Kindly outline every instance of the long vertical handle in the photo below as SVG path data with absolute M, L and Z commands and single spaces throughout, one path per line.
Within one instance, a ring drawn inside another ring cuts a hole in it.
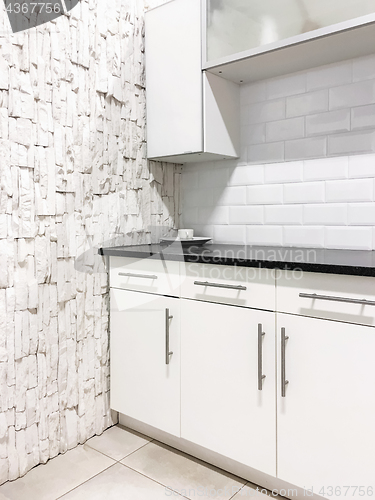
M 258 324 L 258 390 L 261 391 L 263 387 L 263 379 L 265 379 L 267 375 L 263 375 L 263 348 L 262 350 L 263 336 L 266 334 L 262 331 L 263 329 L 262 324 Z
M 286 387 L 289 383 L 289 382 L 286 378 L 286 367 L 285 358 L 286 342 L 289 338 L 285 333 L 285 328 L 281 328 L 281 396 L 284 397 L 286 396 Z
M 165 362 L 168 366 L 170 362 L 170 357 L 173 353 L 170 349 L 170 327 L 170 321 L 173 317 L 174 316 L 170 315 L 169 308 L 166 308 L 166 318 L 165 316 L 166 324 L 166 343 Z

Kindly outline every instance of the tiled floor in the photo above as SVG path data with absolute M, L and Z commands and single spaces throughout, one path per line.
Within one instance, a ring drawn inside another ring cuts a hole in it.
M 85 444 L 51 460 L 47 464 L 36 467 L 25 476 L 15 481 L 6 483 L 0 486 L 0 500 L 161 500 L 170 497 L 177 499 L 213 498 L 217 500 L 239 500 L 249 498 L 257 498 L 265 500 L 265 495 L 256 491 L 254 486 L 239 478 L 134 432 L 118 426 L 109 429 L 103 435 L 92 438 Z

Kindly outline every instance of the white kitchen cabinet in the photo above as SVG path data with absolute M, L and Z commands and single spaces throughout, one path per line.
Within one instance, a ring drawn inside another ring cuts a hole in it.
M 328 2 L 324 0 L 269 0 L 265 2 L 257 2 L 246 0 L 203 0 L 206 6 L 203 34 L 203 69 L 236 82 L 249 82 L 259 80 L 357 57 L 372 53 L 375 42 L 375 10 L 373 0 L 332 0 Z
M 225 80 L 215 75 L 202 72 L 202 5 L 201 0 L 174 0 L 147 12 L 145 18 L 146 93 L 147 101 L 147 157 L 154 160 L 180 163 L 238 157 L 240 129 L 239 118 L 239 87 L 236 83 Z
M 128 291 L 111 288 L 111 315 L 110 319 L 111 333 L 110 340 L 111 372 L 111 408 L 131 417 L 176 436 L 180 436 L 180 308 L 179 299 L 138 292 Z
M 172 261 L 164 277 L 159 260 L 140 263 L 130 258 L 111 258 L 111 407 L 130 419 L 127 424 L 140 431 L 166 442 L 171 435 L 171 445 L 198 456 L 204 450 L 203 460 L 211 461 L 212 455 L 227 470 L 272 489 L 291 485 L 299 490 L 289 498 L 306 498 L 304 488 L 326 498 L 370 498 L 375 489 L 375 434 L 374 430 L 375 398 L 375 343 L 373 278 L 332 276 L 309 273 L 294 278 L 290 271 L 282 271 L 278 281 L 257 269 L 254 275 L 246 268 L 193 263 L 185 264 Z M 281 343 L 281 331 L 289 338 Z
M 276 439 L 275 362 L 275 326 L 274 313 L 224 305 L 181 299 L 181 354 L 181 436 L 185 439 L 237 461 L 271 475 L 276 475 Z
M 375 403 L 375 328 L 285 314 L 277 314 L 279 372 L 278 377 L 278 410 L 277 414 L 278 458 L 278 477 L 294 485 L 313 489 L 316 494 L 329 498 L 368 498 L 372 497 L 371 488 L 375 489 L 375 440 L 374 425 Z M 285 328 L 285 335 L 289 337 L 285 344 L 285 377 L 289 381 L 285 389 L 285 397 L 281 397 L 282 381 L 282 367 L 281 328 Z

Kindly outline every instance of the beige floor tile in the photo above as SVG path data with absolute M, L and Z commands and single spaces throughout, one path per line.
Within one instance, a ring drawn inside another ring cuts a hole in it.
M 240 479 L 194 458 L 172 449 L 160 443 L 155 442 L 151 442 L 122 461 L 122 463 L 183 495 L 193 499 L 200 498 L 214 498 L 217 500 L 228 500 L 241 488 L 246 481 Z
M 120 426 L 115 426 L 105 431 L 102 435 L 91 438 L 86 444 L 92 448 L 118 461 L 124 458 L 128 455 L 151 441 L 151 438 L 149 438 L 133 431 L 128 430 Z
M 140 474 L 118 463 L 108 469 L 62 497 L 61 500 L 165 500 L 169 497 L 182 500 L 182 497 L 178 496 L 173 492 L 168 490 L 163 486 Z
M 69 451 L 63 455 L 59 455 L 44 465 L 40 465 L 28 472 L 24 477 L 12 482 L 8 482 L 0 486 L 0 500 L 54 500 L 101 472 L 115 463 L 112 459 L 87 446 L 83 445 Z

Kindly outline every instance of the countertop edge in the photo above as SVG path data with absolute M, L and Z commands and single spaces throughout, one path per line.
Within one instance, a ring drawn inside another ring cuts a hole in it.
M 215 256 L 192 254 L 173 254 L 163 253 L 163 259 L 173 261 L 214 265 L 221 265 L 273 269 L 319 273 L 341 275 L 347 275 L 371 277 L 375 277 L 375 267 L 341 264 L 325 263 L 299 262 L 261 259 L 231 258 Z M 114 248 L 99 248 L 98 253 L 103 256 L 126 257 L 143 259 L 145 258 L 158 259 L 162 253 L 158 251 L 141 251 L 131 247 L 124 249 L 123 247 L 118 249 Z

